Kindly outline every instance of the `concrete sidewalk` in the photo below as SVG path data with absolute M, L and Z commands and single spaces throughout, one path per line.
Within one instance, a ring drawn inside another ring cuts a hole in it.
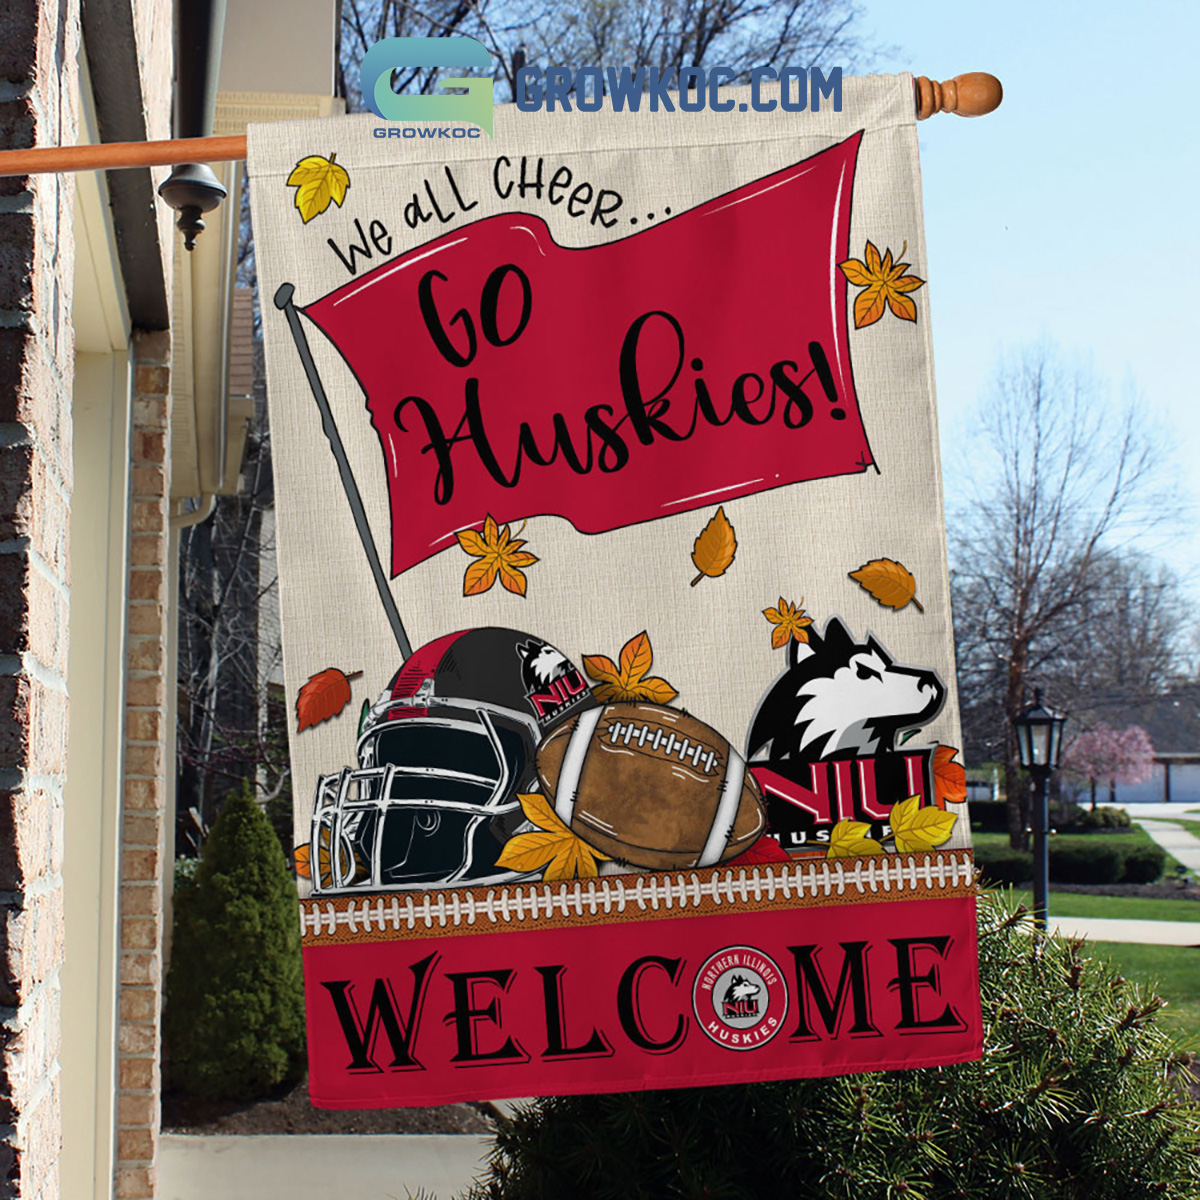
M 1051 915 L 1049 922 L 1051 931 L 1066 937 L 1083 937 L 1095 941 L 1192 947 L 1200 946 L 1200 922 L 1181 921 L 1134 920 L 1111 918 L 1056 917 Z
M 491 1138 L 465 1135 L 371 1135 L 189 1136 L 164 1134 L 160 1140 L 157 1196 L 162 1200 L 273 1200 L 277 1197 L 301 1197 L 305 1200 L 405 1200 L 423 1194 L 426 1200 L 451 1200 L 464 1194 L 480 1173 Z
M 1200 873 L 1200 839 L 1172 821 L 1146 818 L 1134 812 L 1130 814 L 1133 821 L 1137 824 L 1165 851 L 1190 870 Z M 1195 814 L 1187 814 L 1191 817 Z

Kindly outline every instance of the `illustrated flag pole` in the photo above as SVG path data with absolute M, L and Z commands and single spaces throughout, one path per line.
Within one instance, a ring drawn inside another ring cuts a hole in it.
M 274 305 L 286 315 L 292 336 L 315 400 L 321 414 L 323 431 L 330 445 L 364 551 L 368 560 L 379 596 L 403 659 L 411 657 L 412 649 L 382 566 L 357 485 L 326 394 L 315 365 L 299 315 L 293 303 L 294 289 L 293 284 L 285 283 L 279 287 L 274 296 Z

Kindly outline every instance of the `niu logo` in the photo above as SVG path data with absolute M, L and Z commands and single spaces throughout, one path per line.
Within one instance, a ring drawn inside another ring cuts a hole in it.
M 540 691 L 531 692 L 528 699 L 535 709 L 539 720 L 554 715 L 564 707 L 575 702 L 588 690 L 586 682 L 579 671 L 575 669 L 544 686 Z

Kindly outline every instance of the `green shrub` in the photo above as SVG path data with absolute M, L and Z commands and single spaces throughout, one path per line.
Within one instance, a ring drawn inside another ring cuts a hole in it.
M 1051 880 L 1055 882 L 1082 884 L 1109 884 L 1118 882 L 1122 877 L 1124 856 L 1121 847 L 1107 843 L 1100 839 L 1085 841 L 1081 839 L 1064 844 L 1051 843 L 1049 855 L 1049 872 Z
M 1122 979 L 1111 965 L 1090 958 L 1082 944 L 1035 934 L 1005 899 L 991 893 L 980 902 L 980 975 L 984 1022 L 983 1061 L 943 1067 L 777 1083 L 539 1100 L 500 1125 L 487 1176 L 471 1192 L 472 1200 L 701 1200 L 1081 1200 L 1130 1200 L 1134 1197 L 1200 1197 L 1200 1114 L 1172 1075 L 1186 1061 L 1158 1023 L 1159 997 Z
M 1031 880 L 1033 874 L 1032 855 L 1028 852 L 1019 851 L 1007 846 L 990 846 L 980 845 L 975 847 L 974 858 L 981 871 L 983 882 L 997 885 L 1020 884 Z
M 200 858 L 185 857 L 176 859 L 174 865 L 174 877 L 173 894 L 175 898 L 175 903 L 178 904 L 180 895 L 194 884 L 200 864 Z
M 304 1061 L 303 995 L 296 891 L 271 824 L 245 783 L 240 792 L 231 792 L 207 840 L 192 881 L 177 894 L 164 1024 L 165 1047 L 170 1083 L 205 1099 L 250 1099 L 264 1094 L 277 1084 L 300 1076 Z
M 1085 810 L 1078 824 L 1081 830 L 1117 830 L 1130 828 L 1131 822 L 1129 815 L 1125 809 L 1106 806 L 1098 806 L 1094 811 Z
M 1162 877 L 1166 859 L 1166 853 L 1156 845 L 1130 847 L 1124 851 L 1124 869 L 1121 881 L 1131 883 L 1155 883 Z
M 1087 810 L 1079 804 L 1069 801 L 1062 801 L 1050 805 L 1050 819 L 1052 827 L 1061 830 L 1067 829 L 1075 830 L 1080 828 L 1087 815 Z

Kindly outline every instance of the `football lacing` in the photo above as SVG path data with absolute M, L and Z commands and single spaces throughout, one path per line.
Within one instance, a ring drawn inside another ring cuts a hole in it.
M 694 769 L 702 766 L 705 774 L 712 774 L 719 755 L 699 741 L 694 742 L 685 736 L 681 738 L 673 731 L 666 733 L 661 727 L 632 721 L 611 720 L 608 727 L 610 745 L 629 745 L 635 738 L 639 749 L 648 746 L 653 752 L 660 752 L 669 757 L 677 755 L 681 763 L 689 758 Z

